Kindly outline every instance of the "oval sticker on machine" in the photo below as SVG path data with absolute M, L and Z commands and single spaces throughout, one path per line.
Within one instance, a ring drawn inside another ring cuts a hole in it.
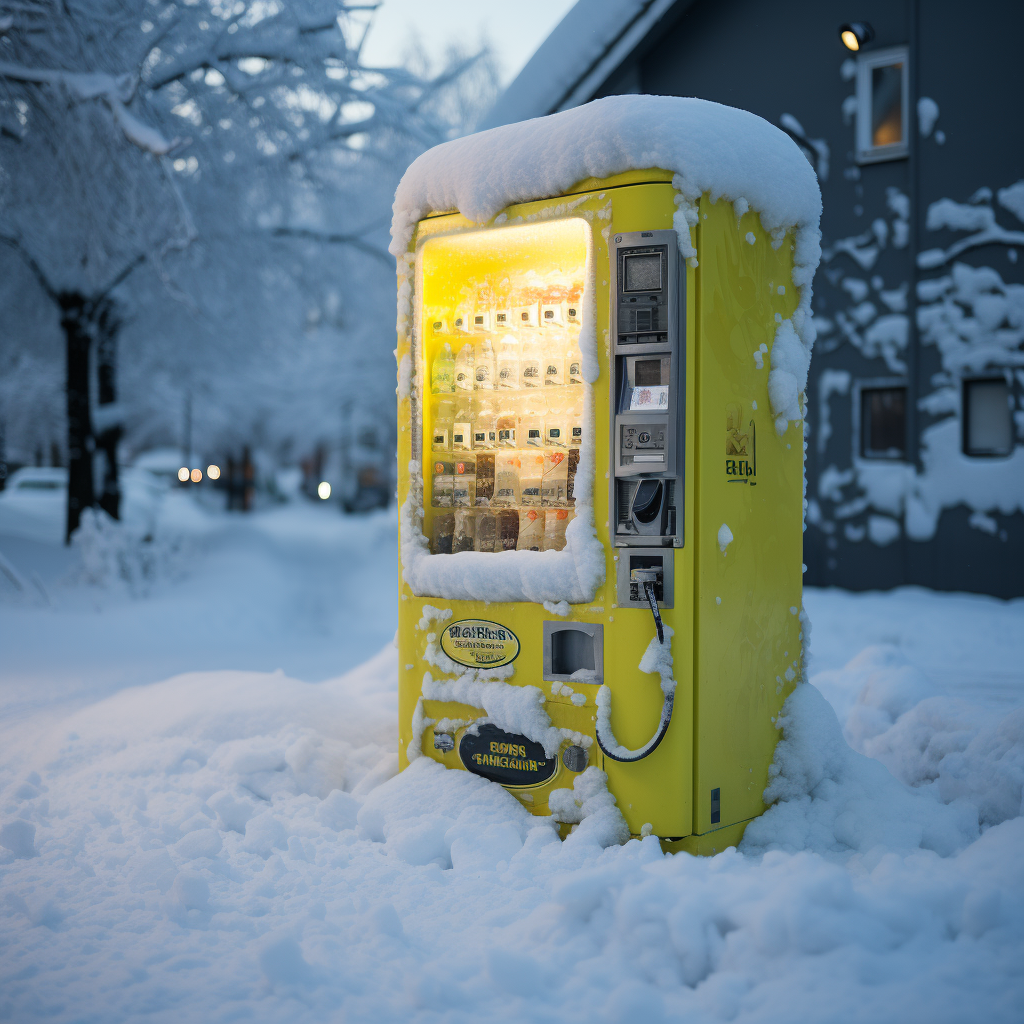
M 473 668 L 497 667 L 511 663 L 518 656 L 520 649 L 518 637 L 507 627 L 493 621 L 474 619 L 466 619 L 449 624 L 443 631 L 440 639 L 441 647 L 446 655 L 459 664 Z

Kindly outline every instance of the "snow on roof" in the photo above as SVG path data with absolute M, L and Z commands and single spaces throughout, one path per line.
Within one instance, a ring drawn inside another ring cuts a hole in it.
M 591 98 L 593 91 L 623 60 L 677 0 L 579 0 L 549 35 L 516 78 L 501 95 L 478 127 L 485 129 L 529 119 L 567 108 Z
M 397 257 L 406 251 L 417 221 L 434 212 L 458 211 L 474 222 L 485 223 L 508 205 L 557 196 L 588 177 L 605 178 L 630 170 L 661 168 L 675 172 L 677 187 L 690 203 L 707 191 L 713 199 L 742 200 L 759 213 L 765 229 L 776 235 L 792 227 L 797 233 L 797 264 L 817 266 L 821 198 L 815 174 L 798 147 L 786 133 L 750 112 L 695 98 L 629 95 L 608 97 L 546 117 L 491 129 L 439 145 L 418 157 L 402 177 L 394 203 L 391 251 Z

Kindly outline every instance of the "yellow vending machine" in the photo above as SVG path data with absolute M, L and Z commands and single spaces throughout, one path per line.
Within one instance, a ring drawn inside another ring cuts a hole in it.
M 508 206 L 484 225 L 454 212 L 421 217 L 399 264 L 399 500 L 402 508 L 399 650 L 400 761 L 403 769 L 420 756 L 500 783 L 538 815 L 565 806 L 565 791 L 590 767 L 601 770 L 632 835 L 658 835 L 667 849 L 710 853 L 738 843 L 746 823 L 761 813 L 781 706 L 801 672 L 801 589 L 803 441 L 801 423 L 774 422 L 768 384 L 774 339 L 797 308 L 793 236 L 765 231 L 757 213 L 705 194 L 692 201 L 696 216 L 681 228 L 673 172 L 654 168 L 580 182 L 547 199 Z

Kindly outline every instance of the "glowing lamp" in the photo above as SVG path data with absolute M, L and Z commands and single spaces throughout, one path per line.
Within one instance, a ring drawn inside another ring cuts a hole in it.
M 219 466 L 215 465 L 209 465 L 207 469 L 207 475 L 210 480 L 218 480 L 221 473 Z
M 201 482 L 203 475 L 200 469 L 197 468 L 192 470 L 190 475 L 192 482 L 197 483 Z
M 323 500 L 329 499 L 331 494 L 331 486 L 327 481 L 323 481 L 318 484 L 317 492 L 318 496 Z
M 184 483 L 189 480 L 189 470 L 185 467 L 181 467 L 178 471 L 177 476 L 180 482 Z
M 841 40 L 848 50 L 856 51 L 874 39 L 875 35 L 873 28 L 867 22 L 854 22 L 841 25 L 839 31 Z

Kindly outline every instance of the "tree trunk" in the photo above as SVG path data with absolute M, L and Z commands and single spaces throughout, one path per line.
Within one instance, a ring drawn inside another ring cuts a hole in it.
M 120 493 L 117 459 L 117 448 L 123 433 L 123 426 L 116 404 L 116 340 L 121 324 L 113 302 L 106 300 L 97 317 L 98 334 L 97 351 L 97 431 L 95 443 L 96 449 L 103 454 L 103 472 L 98 505 L 114 519 L 119 519 Z
M 68 496 L 65 543 L 70 544 L 71 535 L 78 527 L 83 509 L 94 505 L 92 456 L 93 442 L 90 414 L 89 373 L 89 354 L 92 338 L 92 325 L 89 321 L 89 303 L 79 294 L 64 294 L 59 297 L 62 313 L 61 321 L 66 340 L 66 386 L 68 433 Z

